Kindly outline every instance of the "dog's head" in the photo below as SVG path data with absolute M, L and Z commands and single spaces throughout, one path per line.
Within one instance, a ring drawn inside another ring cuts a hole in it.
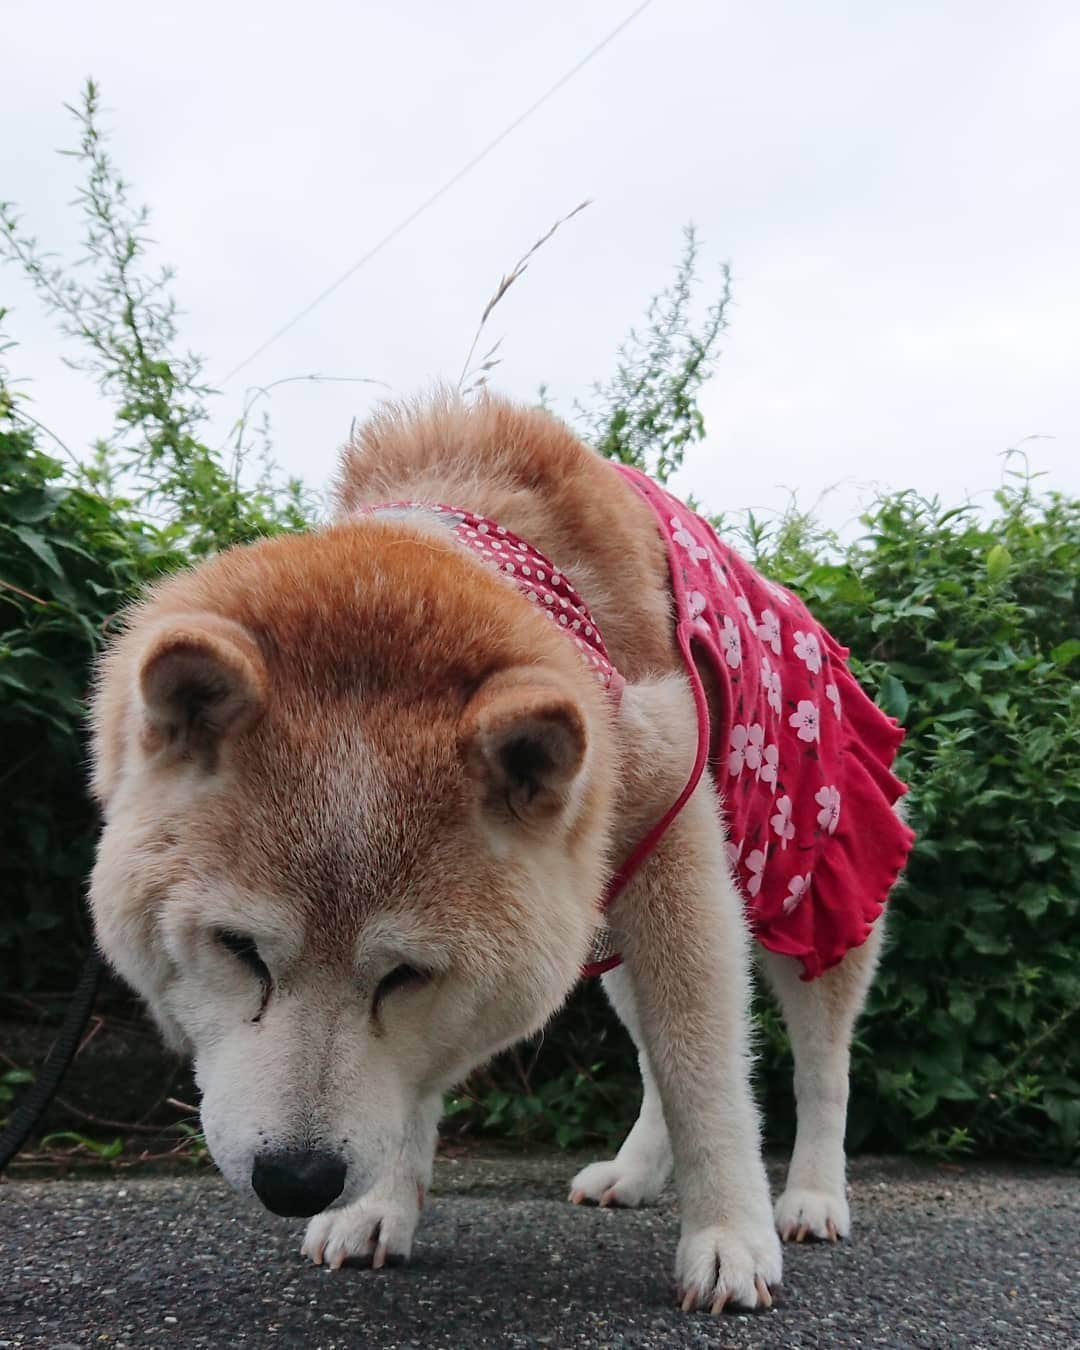
M 423 1105 L 506 1045 L 540 1027 L 564 999 L 590 946 L 605 870 L 614 756 L 608 702 L 572 645 L 499 578 L 447 540 L 400 522 L 371 520 L 231 551 L 161 585 L 135 612 L 101 665 L 93 710 L 95 788 L 107 817 L 90 889 L 98 943 L 117 970 L 145 997 L 169 1041 L 193 1054 L 210 1152 L 234 1187 L 255 1187 L 278 1212 L 307 1213 L 357 1198 L 397 1154 Z

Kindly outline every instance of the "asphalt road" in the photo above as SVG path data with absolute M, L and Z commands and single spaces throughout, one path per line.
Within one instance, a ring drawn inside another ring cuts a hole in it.
M 563 1198 L 577 1158 L 498 1155 L 441 1162 L 410 1265 L 378 1272 L 349 1267 L 337 1274 L 308 1265 L 297 1255 L 303 1224 L 273 1218 L 208 1176 L 10 1182 L 0 1187 L 0 1348 L 272 1346 L 319 1348 L 516 1346 L 589 1347 L 1011 1347 L 1080 1348 L 1080 1180 L 1074 1173 L 984 1167 L 950 1170 L 898 1160 L 856 1160 L 851 1169 L 857 1231 L 851 1244 L 789 1248 L 783 1288 L 771 1313 L 713 1318 L 676 1312 L 670 1272 L 678 1224 L 673 1201 L 640 1213 L 573 1208 Z

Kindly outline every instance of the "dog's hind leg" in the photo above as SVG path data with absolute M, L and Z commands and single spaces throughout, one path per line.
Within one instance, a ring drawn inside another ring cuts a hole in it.
M 786 1188 L 774 1206 L 775 1222 L 783 1240 L 803 1241 L 807 1236 L 835 1240 L 850 1233 L 849 1209 L 846 1196 L 844 1137 L 848 1096 L 849 1050 L 853 1027 L 862 1007 L 879 957 L 884 931 L 884 917 L 878 919 L 867 941 L 848 952 L 841 962 L 813 981 L 801 980 L 799 961 L 761 949 L 763 971 L 780 1003 L 792 1047 L 797 1118 L 796 1139 L 789 1167 Z
M 671 1174 L 673 1165 L 672 1151 L 660 1096 L 644 1044 L 630 979 L 625 969 L 619 967 L 602 976 L 605 992 L 636 1046 L 643 1088 L 643 1097 L 638 1119 L 614 1158 L 588 1165 L 577 1174 L 571 1184 L 570 1200 L 576 1204 L 591 1200 L 601 1205 L 634 1206 L 651 1204 L 656 1200 Z

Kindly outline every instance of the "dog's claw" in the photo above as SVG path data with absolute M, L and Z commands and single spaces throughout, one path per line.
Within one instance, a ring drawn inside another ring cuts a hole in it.
M 604 1191 L 599 1201 L 599 1207 L 604 1208 L 613 1206 L 616 1202 L 616 1191 L 613 1186 Z
M 569 1199 L 571 1204 L 580 1205 L 584 1204 L 586 1197 L 584 1191 L 580 1190 L 573 1190 L 570 1194 Z
M 343 1266 L 347 1258 L 347 1253 L 343 1250 L 339 1250 L 331 1259 L 328 1264 L 329 1269 L 335 1271 L 340 1270 Z
M 702 1298 L 699 1291 L 695 1286 L 685 1290 L 682 1285 L 678 1285 L 676 1291 L 676 1300 L 684 1313 L 694 1312 L 698 1307 Z M 774 1302 L 771 1291 L 762 1276 L 755 1277 L 756 1307 L 760 1309 L 770 1309 Z M 729 1291 L 716 1293 L 709 1310 L 711 1315 L 720 1315 L 732 1301 L 734 1295 Z
M 382 1269 L 386 1263 L 387 1255 L 387 1247 L 381 1241 L 375 1251 L 372 1261 L 372 1269 Z
M 774 1207 L 777 1231 L 784 1242 L 814 1240 L 836 1243 L 843 1240 L 849 1230 L 849 1221 L 847 1201 L 842 1187 L 831 1191 L 795 1188 L 787 1190 L 777 1201 Z

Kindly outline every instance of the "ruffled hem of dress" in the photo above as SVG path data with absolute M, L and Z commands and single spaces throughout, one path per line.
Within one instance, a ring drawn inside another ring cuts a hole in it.
M 802 960 L 804 980 L 812 980 L 839 963 L 847 953 L 867 940 L 905 866 L 916 836 L 893 808 L 908 788 L 891 770 L 905 731 L 895 720 L 886 716 L 866 695 L 845 665 L 846 651 L 823 633 L 829 644 L 833 678 L 840 694 L 844 731 L 840 822 L 834 835 L 827 837 L 815 858 L 808 890 L 792 914 L 755 915 L 756 938 L 769 950 Z

